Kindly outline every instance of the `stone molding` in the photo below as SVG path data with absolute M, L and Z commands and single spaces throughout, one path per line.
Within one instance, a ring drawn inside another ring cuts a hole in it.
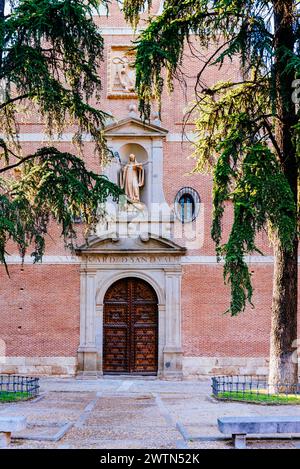
M 100 237 L 96 236 L 91 237 L 86 244 L 76 249 L 76 254 L 90 256 L 97 254 L 98 255 L 106 255 L 105 259 L 109 260 L 109 255 L 128 256 L 139 254 L 139 255 L 144 254 L 147 263 L 149 258 L 152 254 L 172 256 L 180 256 L 186 253 L 186 249 L 178 245 L 169 239 L 164 238 L 148 233 L 137 237 L 129 238 L 120 238 L 114 234 L 104 235 Z M 101 257 L 100 258 L 100 262 L 102 262 Z
M 157 294 L 158 300 L 158 316 L 159 328 L 158 351 L 158 375 L 165 378 L 182 377 L 181 310 L 181 280 L 182 272 L 180 261 L 184 249 L 167 240 L 161 239 L 153 239 L 150 235 L 147 241 L 143 241 L 138 251 L 129 255 L 124 253 L 121 242 L 118 253 L 103 252 L 106 243 L 108 251 L 111 247 L 112 239 L 94 239 L 92 243 L 81 248 L 80 252 L 82 261 L 80 271 L 81 278 L 80 333 L 80 346 L 78 350 L 78 364 L 79 372 L 101 374 L 102 370 L 103 338 L 103 319 L 104 297 L 109 287 L 118 280 L 128 277 L 136 277 L 144 280 L 150 284 Z M 160 252 L 151 255 L 151 245 L 153 241 L 160 243 Z M 123 240 L 124 244 L 129 240 Z
M 22 142 L 71 142 L 75 134 L 66 132 L 59 136 L 54 134 L 51 138 L 42 132 L 31 132 L 33 133 L 27 132 L 29 133 L 20 133 L 19 140 Z M 169 133 L 165 135 L 166 140 L 170 142 L 175 142 L 182 143 L 182 134 L 176 133 Z M 84 133 L 83 137 L 83 141 L 88 142 L 93 142 L 90 136 Z M 144 137 L 158 137 L 157 133 L 154 130 L 153 133 L 149 133 Z M 183 141 L 187 141 L 193 136 L 188 136 L 188 138 L 183 138 Z M 131 137 L 134 137 L 134 134 L 130 134 Z
M 153 137 L 162 138 L 167 136 L 168 130 L 157 125 L 153 124 L 144 123 L 139 119 L 134 117 L 130 117 L 108 124 L 105 128 L 105 133 L 106 137 L 118 137 L 129 138 Z
M 46 254 L 43 258 L 42 262 L 36 265 L 81 265 L 81 260 L 79 256 L 47 256 Z M 182 265 L 218 265 L 216 256 L 185 256 L 180 259 L 176 261 Z M 255 264 L 268 265 L 274 263 L 274 256 L 247 256 L 245 259 L 247 263 Z M 16 255 L 12 255 L 10 256 L 6 256 L 6 260 L 7 264 L 14 265 L 21 265 L 22 263 L 20 256 Z M 24 264 L 29 265 L 34 265 L 32 256 L 25 256 Z M 97 264 L 103 262 L 100 258 L 99 260 L 95 262 Z M 145 263 L 148 263 L 148 258 L 145 258 Z M 300 256 L 297 261 L 300 265 Z

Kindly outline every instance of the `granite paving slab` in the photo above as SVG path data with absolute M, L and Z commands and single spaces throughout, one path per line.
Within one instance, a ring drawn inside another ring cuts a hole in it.
M 217 419 L 221 417 L 279 415 L 283 412 L 282 406 L 261 406 L 252 404 L 220 402 L 211 397 L 210 380 L 202 381 L 161 381 L 157 379 L 97 379 L 93 380 L 53 378 L 42 378 L 41 383 L 43 399 L 29 402 L 5 403 L 0 406 L 0 415 L 21 415 L 27 418 L 29 425 L 27 436 L 36 437 L 40 431 L 40 440 L 25 438 L 14 438 L 9 448 L 106 448 L 157 448 L 161 449 L 182 448 L 198 449 L 213 448 L 232 449 L 232 442 L 223 438 L 217 427 Z M 298 440 L 249 440 L 249 448 L 297 448 Z M 294 406 L 284 406 L 284 415 L 295 415 Z M 69 425 L 58 441 L 54 441 L 56 432 L 62 429 L 63 425 Z

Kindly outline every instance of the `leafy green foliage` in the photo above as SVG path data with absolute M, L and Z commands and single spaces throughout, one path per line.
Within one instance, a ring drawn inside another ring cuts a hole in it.
M 136 27 L 139 21 L 141 12 L 144 12 L 146 4 L 148 5 L 148 11 L 150 11 L 152 4 L 152 0 L 148 0 L 146 3 L 145 0 L 124 0 L 123 7 L 123 9 L 125 13 L 125 18 L 130 21 L 133 26 Z
M 82 159 L 68 153 L 63 153 L 54 148 L 50 147 L 41 149 L 23 163 L 21 174 L 15 179 L 1 179 L 0 208 L 1 212 L 0 223 L 0 261 L 5 263 L 6 246 L 8 241 L 11 240 L 18 245 L 20 254 L 23 258 L 29 246 L 35 247 L 31 254 L 36 262 L 41 260 L 45 247 L 45 239 L 51 219 L 55 219 L 61 226 L 64 239 L 68 248 L 72 249 L 76 233 L 74 226 L 74 219 L 81 217 L 83 222 L 88 226 L 88 232 L 95 225 L 99 217 L 98 210 L 99 205 L 107 200 L 110 196 L 117 200 L 122 191 L 104 176 L 96 174 L 87 170 Z
M 99 160 L 99 171 L 109 157 L 104 134 L 104 128 L 107 114 L 99 108 L 101 81 L 98 71 L 103 58 L 103 40 L 92 17 L 92 9 L 99 7 L 99 0 L 22 0 L 16 1 L 0 0 L 0 89 L 1 93 L 0 112 L 0 194 L 0 262 L 5 263 L 6 246 L 9 241 L 16 243 L 23 258 L 29 247 L 33 247 L 32 255 L 35 261 L 41 260 L 45 247 L 45 239 L 52 218 L 59 223 L 67 246 L 72 248 L 76 234 L 74 219 L 80 215 L 90 230 L 96 223 L 98 206 L 110 196 L 117 198 L 121 191 L 106 178 L 88 170 L 82 158 L 47 146 L 30 155 L 24 155 L 18 139 L 19 129 L 17 116 L 35 113 L 39 115 L 48 135 L 61 134 L 66 127 L 75 129 L 74 142 L 80 151 L 83 146 L 83 134 L 90 134 Z M 5 16 L 4 6 L 10 3 L 12 12 Z
M 252 299 L 251 275 L 244 259 L 247 254 L 259 251 L 255 244 L 255 234 L 269 226 L 270 238 L 275 230 L 283 246 L 291 248 L 295 233 L 297 208 L 291 190 L 278 161 L 268 144 L 269 124 L 267 115 L 269 104 L 267 83 L 264 78 L 254 83 L 246 83 L 235 86 L 231 83 L 219 83 L 213 88 L 214 94 L 204 94 L 201 101 L 196 108 L 196 118 L 197 142 L 194 156 L 197 160 L 195 171 L 205 171 L 213 169 L 214 178 L 213 191 L 213 202 L 214 208 L 212 230 L 212 237 L 216 244 L 218 257 L 224 257 L 224 278 L 230 282 L 232 290 L 230 313 L 235 315 L 245 308 L 247 301 Z M 227 243 L 222 244 L 222 220 L 227 202 L 232 203 L 233 213 L 233 224 Z
M 19 108 L 15 107 L 26 98 L 31 102 L 30 112 L 39 112 L 48 124 L 48 131 L 61 133 L 66 123 L 79 126 L 74 140 L 81 142 L 82 133 L 87 132 L 93 136 L 98 154 L 105 157 L 105 144 L 103 129 L 107 115 L 100 110 L 91 106 L 87 101 L 93 97 L 98 100 L 102 82 L 97 72 L 103 58 L 103 39 L 91 17 L 91 7 L 97 7 L 99 1 L 93 0 L 88 2 L 81 0 L 21 0 L 8 17 L 2 20 L 3 33 L 0 48 L 3 52 L 0 70 L 0 78 L 2 85 L 2 91 L 5 101 L 0 108 L 1 131 L 13 138 L 17 132 L 15 115 Z
M 172 80 L 176 75 L 178 68 L 182 65 L 183 53 L 186 42 L 194 35 L 198 37 L 202 46 L 207 48 L 212 42 L 225 45 L 216 57 L 210 59 L 210 63 L 217 62 L 222 64 L 225 58 L 240 54 L 243 66 L 249 69 L 259 61 L 261 65 L 267 61 L 272 53 L 272 37 L 269 31 L 268 21 L 264 21 L 262 14 L 269 18 L 267 2 L 263 1 L 243 0 L 228 1 L 224 0 L 218 0 L 212 3 L 206 0 L 185 0 L 181 2 L 174 0 L 166 0 L 162 14 L 154 20 L 151 20 L 147 28 L 142 32 L 137 44 L 136 69 L 137 73 L 136 84 L 139 96 L 141 114 L 149 121 L 151 104 L 153 96 L 160 102 L 161 93 L 164 86 L 163 69 L 167 69 L 167 84 L 172 91 Z M 137 9 L 141 10 L 145 1 L 140 0 L 134 1 L 127 0 L 124 4 L 125 17 L 134 24 L 138 19 Z
M 297 191 L 293 179 L 299 169 L 295 160 L 299 146 L 299 118 L 291 98 L 292 90 L 290 84 L 300 71 L 299 51 L 300 27 L 297 3 L 289 0 L 283 2 L 260 0 L 216 0 L 212 2 L 205 0 L 165 0 L 163 13 L 149 22 L 136 43 L 137 90 L 139 97 L 139 109 L 144 119 L 149 120 L 154 98 L 161 104 L 161 96 L 166 83 L 172 92 L 173 82 L 183 64 L 183 55 L 186 45 L 196 40 L 206 51 L 213 43 L 216 47 L 207 57 L 206 63 L 199 64 L 196 87 L 196 98 L 189 115 L 195 120 L 197 135 L 194 155 L 197 161 L 195 172 L 213 171 L 213 206 L 212 237 L 216 244 L 217 255 L 224 258 L 224 277 L 231 287 L 231 303 L 228 311 L 234 316 L 243 311 L 252 298 L 251 274 L 244 257 L 258 251 L 255 243 L 256 233 L 267 229 L 271 240 L 275 238 L 286 252 L 293 251 L 297 237 Z M 221 66 L 233 60 L 240 65 L 241 78 L 235 82 L 219 83 L 207 88 L 202 80 L 205 70 L 212 65 Z M 286 35 L 286 47 L 278 46 L 278 38 L 274 29 L 275 8 L 277 21 L 279 16 L 287 12 L 294 32 L 291 39 Z M 133 23 L 138 19 L 138 13 L 144 2 L 135 2 L 128 0 L 125 4 L 125 17 Z M 222 221 L 228 205 L 232 210 L 233 220 L 228 239 L 224 240 Z

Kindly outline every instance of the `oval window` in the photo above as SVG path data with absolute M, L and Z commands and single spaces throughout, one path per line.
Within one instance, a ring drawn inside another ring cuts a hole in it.
M 177 216 L 182 223 L 192 222 L 197 216 L 199 212 L 200 206 L 200 198 L 198 193 L 193 189 L 189 187 L 185 187 L 180 190 L 177 194 L 175 200 L 175 211 Z

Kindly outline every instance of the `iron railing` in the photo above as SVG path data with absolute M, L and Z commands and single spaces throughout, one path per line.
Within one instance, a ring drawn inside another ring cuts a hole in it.
M 39 396 L 39 378 L 35 377 L 31 377 L 21 376 L 6 374 L 0 374 L 0 400 L 25 400 L 33 398 Z
M 291 399 L 291 403 L 297 403 L 298 399 L 300 405 L 300 383 L 296 384 L 280 384 L 275 386 L 269 384 L 266 376 L 240 375 L 242 376 L 218 376 L 212 378 L 212 390 L 213 396 L 219 399 L 230 400 L 261 401 L 259 402 L 289 403 L 289 399 Z

